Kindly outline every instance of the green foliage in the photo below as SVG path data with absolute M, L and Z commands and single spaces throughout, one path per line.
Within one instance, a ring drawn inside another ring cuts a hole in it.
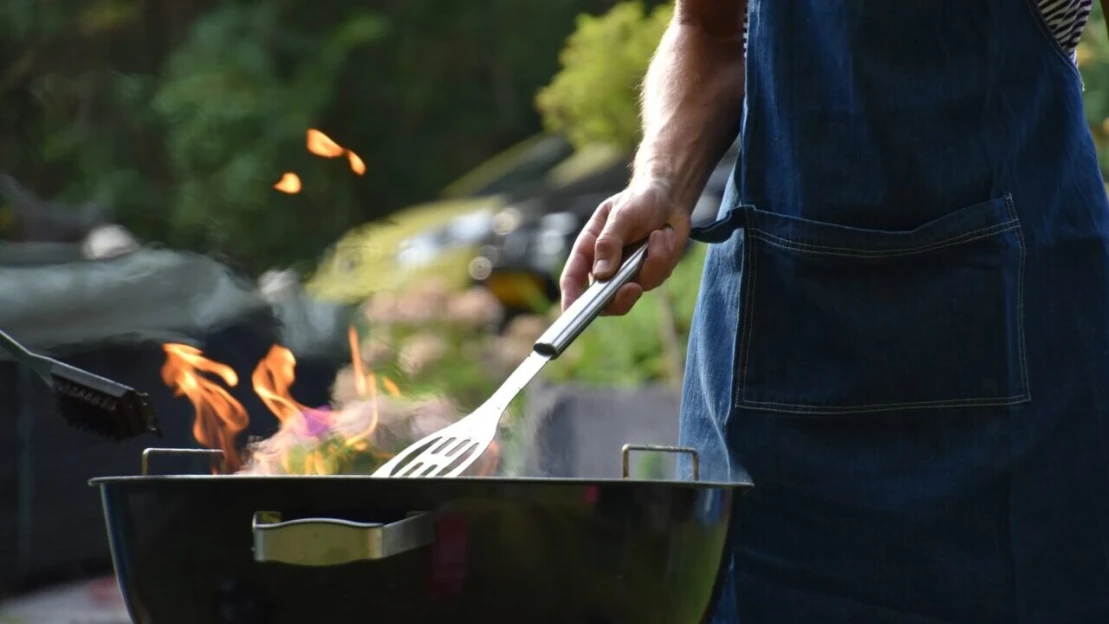
M 316 159 L 305 152 L 306 129 L 320 125 L 339 88 L 340 75 L 353 52 L 386 36 L 385 21 L 377 16 L 349 10 L 317 32 L 296 29 L 298 16 L 291 3 L 249 3 L 228 2 L 199 15 L 183 34 L 180 43 L 159 61 L 160 71 L 152 73 L 105 70 L 74 72 L 48 71 L 31 82 L 41 106 L 42 139 L 39 154 L 46 165 L 66 174 L 58 189 L 73 204 L 92 199 L 113 207 L 118 220 L 141 234 L 180 247 L 222 253 L 259 272 L 275 264 L 290 264 L 313 257 L 351 223 L 355 178 L 344 161 Z M 90 26 L 115 28 L 132 13 L 100 3 L 100 10 L 78 21 L 77 31 Z M 303 180 L 304 193 L 287 197 L 271 188 L 283 172 L 296 171 Z M 75 122 L 72 106 L 85 107 Z
M 537 97 L 537 105 L 549 130 L 564 133 L 575 145 L 582 146 L 592 143 L 608 143 L 627 150 L 635 146 L 639 139 L 638 90 L 653 54 L 670 20 L 673 7 L 669 4 L 660 5 L 648 12 L 641 1 L 628 1 L 617 5 L 601 17 L 583 16 L 579 18 L 578 28 L 569 39 L 561 55 L 561 70 L 549 85 L 540 91 Z
M 325 247 L 351 228 L 435 195 L 446 183 L 496 152 L 538 131 L 541 125 L 533 104 L 534 93 L 557 70 L 557 54 L 579 13 L 605 11 L 613 0 L 566 0 L 561 2 L 385 0 L 368 5 L 340 0 L 298 0 L 165 2 L 161 0 L 13 0 L 0 4 L 0 58 L 11 59 L 0 70 L 0 167 L 42 196 L 77 205 L 94 199 L 114 209 L 116 219 L 145 240 L 226 256 L 256 273 L 280 264 L 309 270 Z M 344 159 L 320 159 L 305 152 L 305 130 L 314 126 L 357 153 L 368 167 L 364 178 L 352 175 Z M 271 187 L 285 171 L 297 172 L 304 185 L 300 195 L 284 195 Z
M 191 37 L 169 57 L 165 74 L 149 102 L 165 135 L 169 169 L 177 183 L 169 192 L 171 230 L 191 233 L 194 247 L 235 250 L 244 257 L 293 262 L 302 254 L 323 248 L 345 221 L 340 208 L 354 202 L 351 187 L 355 179 L 345 167 L 346 162 L 314 159 L 305 153 L 305 130 L 318 125 L 338 86 L 338 76 L 352 50 L 384 36 L 384 21 L 372 15 L 351 14 L 325 35 L 301 42 L 282 39 L 286 21 L 273 3 L 253 7 L 229 3 L 197 20 Z M 297 171 L 304 183 L 304 195 L 285 198 L 271 188 L 283 171 Z M 278 62 L 282 54 L 307 45 L 319 52 L 314 55 L 298 55 L 283 68 Z
M 1084 98 L 1085 111 L 1095 143 L 1098 149 L 1103 175 L 1109 175 L 1109 37 L 1100 5 L 1095 3 L 1094 11 L 1077 51 L 1078 61 L 1085 87 Z

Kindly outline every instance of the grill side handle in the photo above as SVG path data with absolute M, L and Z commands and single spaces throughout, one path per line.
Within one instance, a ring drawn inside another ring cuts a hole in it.
M 631 451 L 659 452 L 663 453 L 682 454 L 686 454 L 690 456 L 692 463 L 692 481 L 699 481 L 700 477 L 700 466 L 699 455 L 696 449 L 692 447 L 642 444 L 625 444 L 622 448 L 621 452 L 622 474 L 623 479 L 628 479 L 630 474 L 630 460 L 629 456 Z
M 277 563 L 300 566 L 319 567 L 337 566 L 349 563 L 384 559 L 430 545 L 435 541 L 434 521 L 431 512 L 411 512 L 405 519 L 387 524 L 363 523 L 331 518 L 307 518 L 282 522 L 279 512 L 255 512 L 252 523 L 254 560 L 260 563 Z

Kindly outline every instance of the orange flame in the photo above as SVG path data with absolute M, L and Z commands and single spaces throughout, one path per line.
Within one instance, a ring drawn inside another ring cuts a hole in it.
M 361 158 L 354 152 L 350 150 L 347 150 L 347 156 L 352 171 L 359 176 L 364 175 L 366 168 L 365 164 Z
M 296 359 L 290 350 L 280 345 L 273 345 L 265 357 L 258 364 L 252 374 L 252 384 L 256 393 L 269 410 L 283 423 L 299 417 L 310 408 L 299 403 L 292 397 L 289 390 L 295 380 Z
M 302 188 L 301 180 L 297 174 L 290 172 L 285 172 L 278 182 L 274 184 L 274 188 L 281 192 L 289 194 L 296 194 L 300 192 Z
M 491 441 L 483 456 L 476 462 L 477 476 L 489 476 L 493 474 L 499 462 L 500 454 L 500 445 L 495 441 Z
M 161 370 L 162 381 L 175 390 L 175 396 L 185 396 L 193 406 L 196 416 L 193 428 L 193 434 L 197 441 L 208 448 L 224 450 L 224 463 L 230 471 L 237 470 L 242 464 L 235 445 L 235 437 L 250 423 L 244 407 L 228 392 L 203 374 L 215 375 L 231 388 L 238 384 L 238 376 L 232 368 L 204 357 L 199 349 L 185 344 L 167 344 L 163 346 L 167 359 Z
M 302 441 L 314 438 L 322 442 L 329 439 L 339 443 L 339 447 L 364 452 L 371 448 L 380 420 L 378 401 L 379 386 L 390 397 L 399 398 L 402 394 L 394 381 L 367 368 L 360 352 L 360 343 L 357 330 L 353 326 L 348 329 L 356 393 L 368 401 L 336 411 L 312 409 L 296 401 L 290 393 L 295 379 L 296 358 L 290 350 L 280 345 L 273 345 L 252 372 L 251 380 L 254 391 L 280 424 L 279 434 L 268 440 L 265 449 L 252 447 L 249 464 L 261 466 L 264 474 L 333 474 L 338 456 L 331 455 L 328 445 L 304 449 Z M 193 433 L 199 443 L 209 448 L 218 448 L 224 452 L 224 465 L 229 472 L 238 472 L 246 464 L 235 440 L 250 422 L 245 409 L 218 381 L 229 387 L 238 386 L 239 378 L 231 367 L 205 357 L 200 349 L 186 345 L 170 343 L 163 346 L 166 356 L 161 378 L 177 395 L 186 397 L 193 406 L 195 414 Z M 494 442 L 475 469 L 479 475 L 491 475 L 499 461 L 500 447 Z M 359 416 L 367 406 L 369 410 L 368 424 Z M 295 469 L 291 463 L 298 454 L 303 463 Z M 298 447 L 308 452 L 297 453 Z M 354 431 L 349 426 L 358 423 Z
M 365 440 L 374 433 L 380 419 L 376 392 L 377 386 L 372 370 L 368 375 L 363 372 L 363 361 L 360 351 L 358 334 L 355 326 L 349 326 L 348 331 L 348 339 L 350 344 L 352 364 L 352 369 L 355 377 L 356 391 L 360 397 L 365 396 L 368 387 L 371 396 L 370 400 L 371 406 L 371 422 L 362 433 L 351 437 L 345 441 L 348 446 L 361 447 Z
M 363 176 L 367 170 L 364 161 L 354 151 L 344 148 L 327 135 L 318 129 L 311 128 L 306 131 L 306 147 L 309 152 L 320 157 L 332 159 L 346 155 L 351 169 L 356 175 Z M 286 172 L 274 186 L 276 190 L 289 194 L 298 194 L 302 189 L 302 182 L 298 175 L 292 172 Z
M 401 395 L 399 388 L 390 378 L 383 376 L 381 380 L 384 390 L 391 396 L 398 399 Z
M 357 394 L 361 397 L 365 395 L 366 389 L 366 381 L 360 349 L 357 330 L 353 325 L 348 328 L 348 339 L 351 352 L 352 370 L 354 375 Z
M 334 158 L 342 156 L 345 150 L 337 143 L 325 134 L 317 129 L 307 129 L 307 150 L 313 154 L 326 158 Z

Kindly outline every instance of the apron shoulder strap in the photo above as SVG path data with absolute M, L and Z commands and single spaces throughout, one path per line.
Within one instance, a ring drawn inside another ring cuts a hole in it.
M 736 230 L 745 227 L 748 213 L 748 206 L 740 205 L 730 209 L 725 216 L 705 225 L 692 227 L 690 238 L 696 241 L 704 243 L 721 243 L 727 241 Z

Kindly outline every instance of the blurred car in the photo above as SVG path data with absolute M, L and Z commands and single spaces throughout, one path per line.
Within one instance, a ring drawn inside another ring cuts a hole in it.
M 464 267 L 473 254 L 476 244 L 485 236 L 495 210 L 501 207 L 495 198 L 478 197 L 439 201 L 410 207 L 391 216 L 352 229 L 325 253 L 323 260 L 306 284 L 306 289 L 314 296 L 323 300 L 353 304 L 363 301 L 376 292 L 399 289 L 424 275 L 434 274 L 451 286 L 465 287 L 467 278 Z
M 541 134 L 529 138 L 492 157 L 457 179 L 442 190 L 440 196 L 444 199 L 489 196 L 512 192 L 540 181 L 553 169 L 575 154 L 575 149 L 567 140 L 557 135 Z
M 324 254 L 324 258 L 306 285 L 308 292 L 320 299 L 344 303 L 357 303 L 380 291 L 398 289 L 427 276 L 434 276 L 453 288 L 461 288 L 472 282 L 467 267 L 493 231 L 496 215 L 518 198 L 543 192 L 555 192 L 569 185 L 591 180 L 595 172 L 623 161 L 624 156 L 603 145 L 575 151 L 563 138 L 539 134 L 499 154 L 448 186 L 437 200 L 405 208 L 387 217 L 352 229 Z
M 494 216 L 492 231 L 468 265 L 469 275 L 473 282 L 487 288 L 511 311 L 539 310 L 559 297 L 558 274 L 576 237 L 599 204 L 613 193 L 607 192 L 583 194 L 566 198 L 561 202 L 561 210 L 549 210 L 547 198 L 532 198 L 505 208 Z
M 558 276 L 576 238 L 600 203 L 622 189 L 627 181 L 630 163 L 625 159 L 595 170 L 592 174 L 559 189 L 532 189 L 532 195 L 520 197 L 493 215 L 489 235 L 481 243 L 480 250 L 469 263 L 468 271 L 473 282 L 488 288 L 510 311 L 517 312 L 541 309 L 559 297 Z M 693 223 L 708 223 L 716 217 L 726 185 L 738 156 L 738 142 L 725 155 L 712 173 L 694 209 Z

